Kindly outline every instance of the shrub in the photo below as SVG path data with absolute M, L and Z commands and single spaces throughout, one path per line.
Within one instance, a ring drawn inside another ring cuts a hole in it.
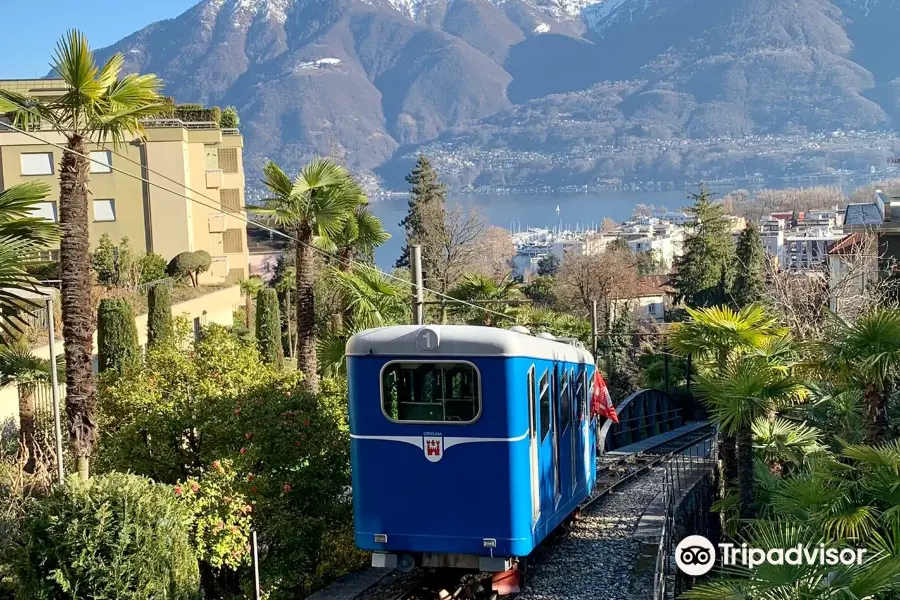
M 237 502 L 239 492 L 245 494 L 252 508 L 252 518 L 264 551 L 261 566 L 262 584 L 272 599 L 304 597 L 309 591 L 364 563 L 366 557 L 354 548 L 350 498 L 346 491 L 350 483 L 349 446 L 345 382 L 324 379 L 319 396 L 312 397 L 297 388 L 302 375 L 293 370 L 281 371 L 261 362 L 255 345 L 238 340 L 225 328 L 210 325 L 190 349 L 177 349 L 173 343 L 151 347 L 143 368 L 99 391 L 100 443 L 93 465 L 96 470 L 127 468 L 165 483 L 196 482 L 202 495 L 208 483 L 212 488 L 232 486 L 227 497 Z M 203 513 L 217 527 L 226 503 L 224 495 L 221 502 L 211 502 Z M 239 478 L 232 485 L 207 467 L 217 459 L 229 475 L 234 470 Z M 227 565 L 218 571 L 201 568 L 211 577 L 222 579 L 232 572 Z M 198 548 L 208 547 L 205 535 L 198 526 Z M 228 554 L 212 548 L 217 554 L 204 554 L 205 562 Z M 235 549 L 230 540 L 223 548 Z
M 151 286 L 148 292 L 148 318 L 147 325 L 148 347 L 158 341 L 166 339 L 172 335 L 172 322 L 170 290 L 165 284 L 159 283 Z
M 140 364 L 141 354 L 134 317 L 130 304 L 125 299 L 105 298 L 100 301 L 98 312 L 98 355 L 99 371 L 103 371 L 112 369 L 121 375 L 134 369 Z
M 147 253 L 141 258 L 140 265 L 140 284 L 161 280 L 167 276 L 167 261 L 160 255 L 153 253 Z
M 274 288 L 261 288 L 257 294 L 256 317 L 256 337 L 261 359 L 267 363 L 282 367 L 284 362 L 284 356 L 281 338 L 281 320 L 278 295 Z
M 235 106 L 227 106 L 221 113 L 220 127 L 225 128 L 238 128 L 240 125 L 240 120 Z
M 60 265 L 58 261 L 49 261 L 51 262 L 30 263 L 25 266 L 27 272 L 32 276 L 39 281 L 52 280 L 60 280 Z
M 211 257 L 208 252 L 202 250 L 195 252 L 182 252 L 175 256 L 169 264 L 167 271 L 169 275 L 180 278 L 188 278 L 194 287 L 198 287 L 198 278 L 200 274 L 207 271 L 211 265 Z
M 140 271 L 141 267 L 140 263 L 141 257 L 137 255 L 131 246 L 128 236 L 121 238 L 120 244 L 118 248 L 116 262 L 116 285 L 123 287 L 132 288 L 137 285 L 140 279 Z
M 99 240 L 97 247 L 91 254 L 91 265 L 99 283 L 103 285 L 114 285 L 117 279 L 116 262 L 115 255 L 116 251 L 112 241 L 108 234 L 102 234 Z
M 216 569 L 227 568 L 233 569 L 250 564 L 250 535 L 252 506 L 243 492 L 244 487 L 230 460 L 212 462 L 210 469 L 204 472 L 202 478 L 191 478 L 174 486 L 174 493 L 188 508 L 193 516 L 191 531 L 193 544 L 199 559 Z
M 94 477 L 86 482 L 72 476 L 65 486 L 57 486 L 48 497 L 33 503 L 23 518 L 18 532 L 17 549 L 11 558 L 12 570 L 21 598 L 90 600 L 97 598 L 114 598 L 122 600 L 183 600 L 200 598 L 198 562 L 189 542 L 190 517 L 186 508 L 179 503 L 170 486 L 159 485 L 140 477 L 118 473 Z

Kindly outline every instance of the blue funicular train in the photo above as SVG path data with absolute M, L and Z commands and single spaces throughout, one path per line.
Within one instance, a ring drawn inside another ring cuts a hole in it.
M 372 565 L 383 567 L 459 567 L 500 574 L 512 569 L 589 496 L 596 478 L 596 428 L 589 413 L 590 388 L 595 367 L 594 358 L 577 341 L 558 339 L 548 334 L 531 335 L 523 328 L 504 329 L 474 326 L 388 326 L 355 334 L 347 343 L 355 539 L 358 548 L 373 552 Z

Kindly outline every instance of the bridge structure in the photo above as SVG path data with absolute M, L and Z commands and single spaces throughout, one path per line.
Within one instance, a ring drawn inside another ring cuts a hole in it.
M 598 453 L 602 454 L 663 434 L 680 427 L 690 418 L 681 402 L 667 392 L 656 389 L 644 389 L 633 393 L 615 405 L 619 423 L 608 420 L 602 424 L 598 442 Z

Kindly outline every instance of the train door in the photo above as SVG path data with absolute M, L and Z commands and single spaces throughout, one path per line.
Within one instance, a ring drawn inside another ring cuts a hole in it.
M 537 523 L 540 516 L 540 507 L 539 444 L 537 424 L 537 412 L 538 408 L 536 405 L 537 400 L 535 392 L 535 367 L 533 364 L 528 372 L 527 382 L 528 390 L 529 422 L 530 458 L 530 468 L 532 503 L 532 510 L 533 528 Z
M 572 473 L 571 480 L 573 494 L 577 488 L 579 483 L 579 474 L 581 470 L 578 467 L 578 453 L 577 445 L 581 430 L 581 414 L 580 410 L 581 378 L 574 368 L 570 370 L 570 393 L 568 398 L 570 414 L 573 414 L 570 436 L 570 461 Z
M 552 372 L 553 383 L 551 397 L 551 410 L 550 410 L 552 422 L 551 428 L 552 432 L 552 452 L 554 485 L 554 506 L 557 506 L 561 497 L 560 456 L 560 446 L 559 415 L 560 381 L 560 374 L 558 366 L 554 364 Z

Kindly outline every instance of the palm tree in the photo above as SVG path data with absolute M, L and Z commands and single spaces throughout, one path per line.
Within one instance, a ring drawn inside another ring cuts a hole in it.
M 359 265 L 347 273 L 333 266 L 329 274 L 329 282 L 334 286 L 341 301 L 348 309 L 350 317 L 344 327 L 330 327 L 319 341 L 318 348 L 324 371 L 330 374 L 340 376 L 346 373 L 345 345 L 351 334 L 361 330 L 409 321 L 408 291 L 404 285 L 399 285 L 372 267 Z
M 688 308 L 689 322 L 674 325 L 668 344 L 675 353 L 685 357 L 692 356 L 695 364 L 722 377 L 726 376 L 731 363 L 738 357 L 754 351 L 762 351 L 775 339 L 784 337 L 787 331 L 758 304 L 751 304 L 736 311 L 726 305 L 699 309 Z M 738 477 L 738 462 L 736 442 L 731 428 L 722 427 L 720 422 L 719 452 L 722 458 L 723 475 L 722 482 L 725 486 Z
M 494 324 L 495 313 L 500 313 L 514 317 L 514 311 L 507 301 L 521 299 L 523 295 L 520 289 L 521 285 L 507 278 L 498 283 L 492 279 L 483 275 L 467 274 L 461 282 L 451 289 L 449 295 L 453 298 L 472 303 L 477 302 L 486 310 L 473 312 L 475 309 L 465 304 L 455 305 L 453 309 L 456 313 L 463 315 L 470 323 L 490 326 Z
M 26 298 L 36 291 L 37 281 L 27 273 L 22 259 L 58 240 L 58 229 L 55 223 L 31 216 L 35 206 L 51 192 L 49 186 L 40 182 L 31 182 L 10 187 L 0 193 L 0 316 L 0 332 L 10 339 L 21 333 L 27 323 L 24 317 L 40 308 L 36 302 Z
M 371 212 L 366 203 L 360 203 L 350 215 L 342 228 L 334 236 L 318 236 L 315 240 L 316 246 L 328 252 L 336 254 L 339 269 L 345 272 L 350 270 L 353 259 L 370 262 L 374 257 L 374 251 L 380 246 L 390 239 L 391 235 L 386 232 L 380 219 Z
M 755 518 L 756 496 L 755 467 L 752 427 L 757 418 L 765 417 L 771 413 L 774 407 L 790 404 L 804 397 L 806 392 L 802 384 L 793 378 L 787 369 L 772 365 L 765 356 L 745 356 L 740 360 L 728 362 L 723 372 L 701 375 L 698 379 L 698 384 L 703 393 L 712 417 L 725 435 L 736 439 L 736 472 L 740 496 L 740 518 L 745 519 Z
M 113 55 L 102 67 L 98 67 L 85 35 L 72 29 L 58 43 L 52 66 L 57 75 L 62 78 L 67 91 L 57 98 L 35 99 L 9 91 L 0 91 L 1 112 L 11 110 L 20 126 L 40 120 L 66 136 L 66 146 L 60 166 L 60 201 L 59 212 L 62 234 L 60 256 L 64 349 L 66 363 L 67 411 L 69 436 L 78 461 L 78 471 L 83 479 L 89 476 L 89 459 L 97 436 L 94 417 L 95 401 L 95 383 L 92 367 L 92 338 L 95 327 L 91 307 L 91 289 L 89 247 L 88 190 L 90 161 L 87 154 L 90 143 L 122 143 L 129 138 L 143 135 L 140 119 L 157 115 L 162 104 L 160 95 L 161 81 L 154 75 L 120 75 L 125 61 L 123 54 Z
M 15 342 L 8 346 L 0 346 L 0 386 L 6 386 L 15 383 L 17 387 L 19 404 L 19 429 L 20 451 L 25 462 L 24 470 L 32 474 L 35 470 L 39 448 L 37 433 L 35 391 L 36 385 L 50 383 L 50 361 L 34 356 L 22 337 Z
M 261 207 L 253 208 L 252 212 L 272 216 L 278 224 L 289 230 L 296 239 L 295 248 L 296 287 L 295 294 L 298 344 L 297 367 L 305 376 L 303 384 L 306 390 L 316 394 L 318 390 L 316 348 L 313 258 L 313 242 L 316 237 L 336 238 L 358 206 L 366 201 L 364 194 L 346 170 L 330 159 L 317 158 L 301 169 L 294 182 L 272 161 L 264 166 L 264 183 L 272 196 L 263 200 Z
M 809 564 L 804 561 L 794 564 L 763 564 L 753 569 L 726 568 L 727 577 L 701 583 L 684 593 L 680 598 L 695 600 L 747 599 L 814 600 L 827 598 L 856 599 L 895 598 L 891 595 L 900 583 L 900 556 L 891 552 L 882 552 L 873 556 L 871 551 L 861 565 L 830 565 L 826 562 Z M 799 521 L 760 521 L 755 523 L 745 538 L 748 547 L 766 549 L 778 548 L 785 549 L 801 546 L 808 549 L 818 548 L 820 543 L 837 547 L 847 547 L 846 542 L 836 543 L 825 535 L 822 530 Z M 900 542 L 900 537 L 893 537 L 889 540 L 882 540 L 886 547 Z
M 392 237 L 384 229 L 382 223 L 368 208 L 366 204 L 359 204 L 347 220 L 343 228 L 333 237 L 319 236 L 315 240 L 315 245 L 324 251 L 336 254 L 337 261 L 336 268 L 345 273 L 352 269 L 354 259 L 361 259 L 370 263 L 374 258 L 375 249 Z M 333 320 L 333 328 L 340 329 L 346 326 L 352 326 L 349 321 L 352 317 L 352 309 L 345 303 L 342 311 L 335 314 Z
M 863 391 L 865 411 L 865 442 L 871 445 L 879 444 L 885 440 L 888 424 L 888 387 L 900 372 L 900 308 L 877 308 L 851 324 L 837 316 L 833 316 L 835 326 L 831 328 L 825 340 L 817 345 L 821 355 L 819 369 L 825 377 L 843 382 L 848 387 L 854 387 Z
M 242 280 L 239 284 L 241 292 L 245 298 L 245 329 L 251 330 L 251 314 L 253 310 L 253 300 L 264 284 L 263 280 L 259 277 L 253 276 L 249 278 Z

